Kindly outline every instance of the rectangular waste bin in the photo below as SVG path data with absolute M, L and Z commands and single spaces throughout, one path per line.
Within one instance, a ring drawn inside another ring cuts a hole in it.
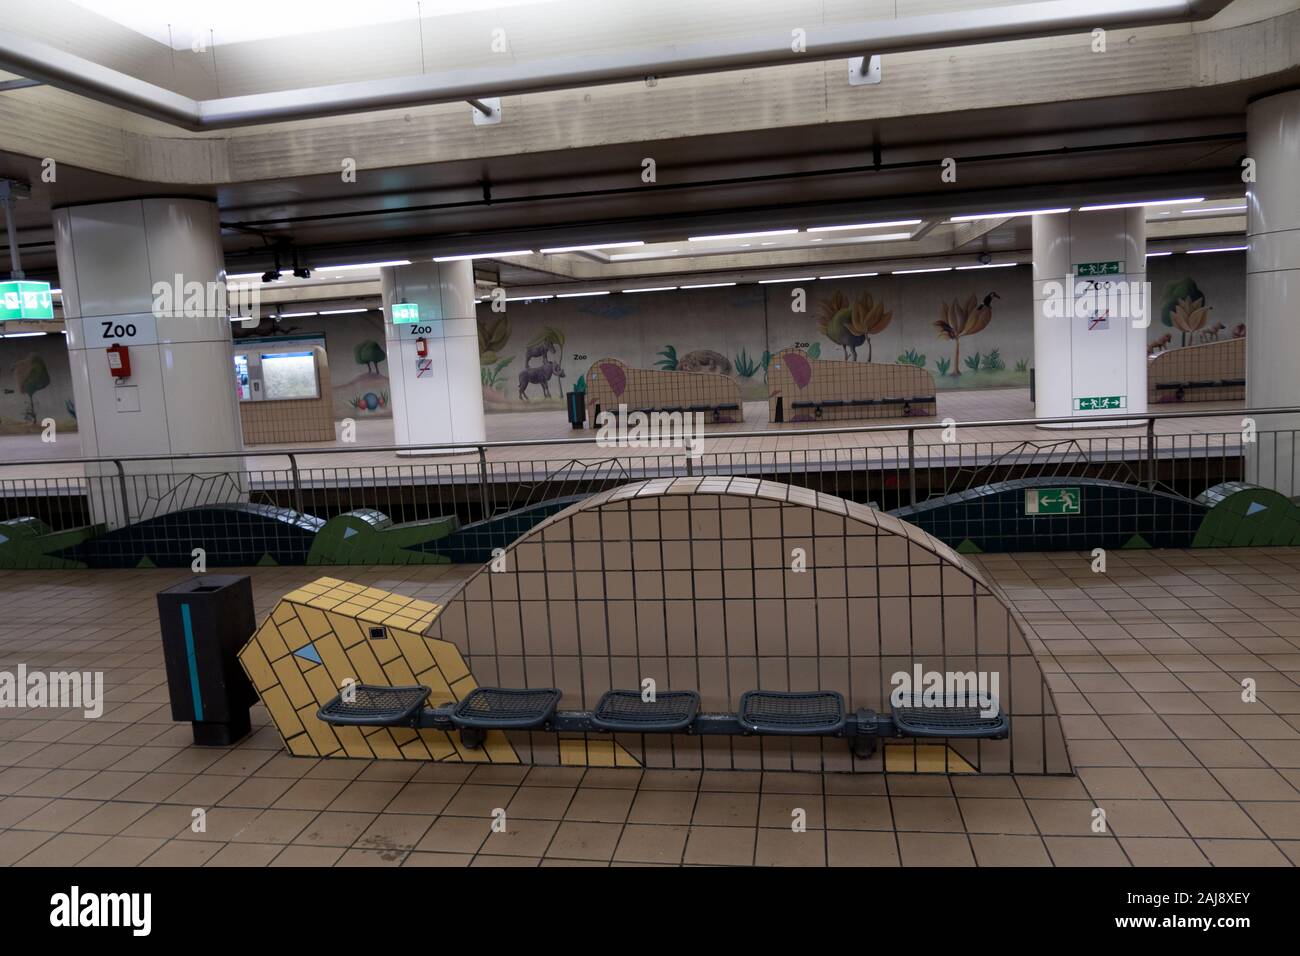
M 567 405 L 568 419 L 573 429 L 580 430 L 584 427 L 585 419 L 585 392 L 571 391 L 567 394 Z
M 173 720 L 191 720 L 196 745 L 229 745 L 246 735 L 250 729 L 249 709 L 258 697 L 236 656 L 256 629 L 251 582 L 248 576 L 202 574 L 156 594 Z

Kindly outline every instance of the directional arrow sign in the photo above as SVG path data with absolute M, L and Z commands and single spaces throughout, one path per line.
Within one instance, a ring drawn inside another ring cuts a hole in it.
M 1033 488 L 1025 490 L 1025 515 L 1081 515 L 1081 490 L 1077 487 L 1071 488 Z

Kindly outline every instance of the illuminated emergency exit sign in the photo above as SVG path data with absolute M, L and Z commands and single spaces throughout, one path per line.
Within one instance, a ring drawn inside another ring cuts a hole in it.
M 27 319 L 54 319 L 53 298 L 50 283 L 30 281 L 10 281 L 0 283 L 0 321 Z
M 1074 398 L 1074 411 L 1080 411 L 1122 410 L 1126 408 L 1126 396 L 1115 396 L 1101 396 L 1079 397 Z
M 1123 261 L 1104 261 L 1102 262 L 1075 263 L 1075 276 L 1080 277 L 1091 277 L 1113 275 L 1120 275 L 1123 271 Z
M 392 312 L 392 322 L 395 324 L 412 324 L 419 322 L 419 308 L 417 303 L 396 303 L 391 306 Z
M 1025 489 L 1025 515 L 1076 515 L 1081 513 L 1081 493 L 1078 487 L 1071 488 L 1051 488 Z

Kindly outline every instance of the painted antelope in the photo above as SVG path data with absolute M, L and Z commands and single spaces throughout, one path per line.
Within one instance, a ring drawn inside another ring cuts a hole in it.
M 1226 327 L 1221 321 L 1204 329 L 1200 336 L 1202 342 L 1210 342 L 1217 341 L 1220 333 L 1226 330 Z
M 518 378 L 518 386 L 519 398 L 525 401 L 529 400 L 525 390 L 532 384 L 541 385 L 544 397 L 550 398 L 549 382 L 552 377 L 563 379 L 565 376 L 564 369 L 558 364 L 546 358 L 541 365 L 534 367 L 527 367 L 520 371 Z
M 525 367 L 529 366 L 532 358 L 536 357 L 541 359 L 543 363 L 549 361 L 550 353 L 554 351 L 556 347 L 553 342 L 545 341 L 536 345 L 527 347 L 525 358 Z

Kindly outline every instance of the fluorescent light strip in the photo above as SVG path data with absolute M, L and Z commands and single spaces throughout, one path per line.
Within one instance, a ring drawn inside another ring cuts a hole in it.
M 1046 215 L 1067 213 L 1071 211 L 1069 207 L 1060 207 L 1058 208 L 1050 208 L 996 212 L 963 215 L 950 217 L 948 221 L 953 223 L 960 222 L 1002 218 L 1009 218 L 1038 215 Z
M 318 315 L 319 314 L 313 311 L 311 312 L 279 313 L 277 317 L 282 319 L 284 318 L 309 317 Z
M 228 274 L 226 276 L 226 280 L 249 279 L 255 278 L 260 279 L 264 273 L 260 272 L 256 273 Z
M 811 233 L 840 231 L 901 226 L 919 225 L 922 219 L 906 219 L 900 220 L 828 226 L 808 227 L 807 232 Z
M 1249 246 L 1234 246 L 1232 247 L 1227 247 L 1207 248 L 1190 250 L 1186 250 L 1186 254 L 1203 254 L 1238 251 L 1247 251 Z
M 1183 215 L 1196 214 L 1202 214 L 1220 212 L 1241 211 L 1247 209 L 1247 205 L 1245 203 L 1238 205 L 1215 207 L 1202 207 L 1195 209 L 1181 211 Z
M 1145 258 L 1157 257 L 1161 257 L 1173 255 L 1173 251 L 1161 251 L 1159 252 L 1149 252 L 1145 253 Z
M 1203 202 L 1205 197 L 1192 197 L 1179 199 L 1142 201 L 1079 206 L 1079 211 L 1097 211 L 1169 205 L 1182 205 Z
M 1019 265 L 1019 263 L 1002 263 L 1000 264 L 994 263 L 992 264 L 982 264 L 959 266 L 955 267 L 957 271 L 992 269 L 1012 267 Z
M 530 295 L 514 297 L 507 297 L 503 300 L 507 302 L 522 301 L 531 301 L 548 300 L 556 297 L 552 294 L 546 294 L 544 295 Z M 480 301 L 488 301 L 490 295 L 481 299 Z
M 770 284 L 809 281 L 816 281 L 816 276 L 802 276 L 804 277 L 783 278 L 775 279 L 759 280 L 758 284 Z
M 0 336 L 0 338 L 19 338 L 39 336 L 43 336 L 47 334 L 46 332 L 25 332 L 7 333 Z
M 836 274 L 819 276 L 818 278 L 822 280 L 841 279 L 878 276 L 879 272 L 869 272 L 867 273 L 841 274 Z
M 932 268 L 917 269 L 903 270 L 892 270 L 891 274 L 895 275 L 906 274 L 913 274 L 952 271 L 953 267 L 936 267 Z
M 532 254 L 534 250 L 528 249 L 520 250 L 481 252 L 466 254 L 461 254 L 450 256 L 434 257 L 433 261 L 437 263 L 470 260 L 478 258 L 498 258 L 523 256 Z
M 709 235 L 688 237 L 688 241 L 694 242 L 735 240 L 753 238 L 763 238 L 767 237 L 798 234 L 799 229 L 791 229 L 771 230 L 754 232 L 727 234 Z
M 318 266 L 316 271 L 336 271 L 357 270 L 406 265 L 412 264 L 410 260 L 405 259 L 366 263 L 357 263 L 338 265 Z
M 720 283 L 713 283 L 686 285 L 679 286 L 680 289 L 694 289 L 711 288 L 731 286 L 735 286 L 737 282 L 722 282 Z
M 318 313 L 320 315 L 333 315 L 350 314 L 363 313 L 369 311 L 367 308 L 348 308 L 350 309 L 323 310 Z
M 674 286 L 670 286 L 668 287 L 657 287 L 635 288 L 631 288 L 620 290 L 624 293 L 659 292 L 662 291 L 672 291 L 678 288 Z
M 595 291 L 561 294 L 557 294 L 557 298 L 564 298 L 585 297 L 609 295 L 611 291 L 607 290 Z
M 643 241 L 627 241 L 623 242 L 606 243 L 546 248 L 539 250 L 543 254 L 552 254 L 618 248 L 638 247 L 646 245 Z

